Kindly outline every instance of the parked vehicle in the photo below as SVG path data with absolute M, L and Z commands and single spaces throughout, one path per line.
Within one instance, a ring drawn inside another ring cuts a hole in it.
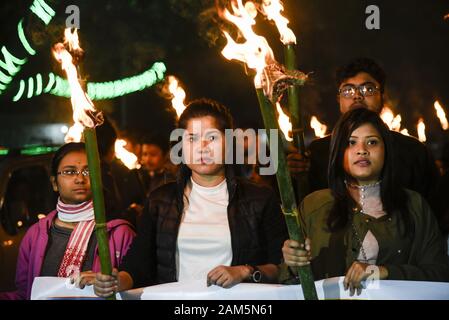
M 0 291 L 7 291 L 14 290 L 15 270 L 20 243 L 28 228 L 55 207 L 57 195 L 52 189 L 50 179 L 50 169 L 52 156 L 57 147 L 37 146 L 18 150 L 1 150 L 0 157 L 0 277 Z

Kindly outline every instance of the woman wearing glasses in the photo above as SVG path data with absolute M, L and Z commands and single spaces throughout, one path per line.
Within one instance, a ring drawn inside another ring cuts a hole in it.
M 346 112 L 337 124 L 332 134 L 329 168 L 329 189 L 317 191 L 307 196 L 301 206 L 301 218 L 308 238 L 305 245 L 287 239 L 282 249 L 285 262 L 288 268 L 283 267 L 281 282 L 294 276 L 292 267 L 301 266 L 310 263 L 316 280 L 344 275 L 345 289 L 350 289 L 350 294 L 360 293 L 362 287 L 361 282 L 371 275 L 379 279 L 435 281 L 449 281 L 449 266 L 444 244 L 435 218 L 425 200 L 416 192 L 403 188 L 395 182 L 394 165 L 400 166 L 392 156 L 391 134 L 386 126 L 375 112 L 363 108 L 359 108 Z
M 100 268 L 97 243 L 94 230 L 95 226 L 92 197 L 87 160 L 84 143 L 69 143 L 62 146 L 55 154 L 52 161 L 51 174 L 51 179 L 54 190 L 59 193 L 56 209 L 31 227 L 27 232 L 21 243 L 16 272 L 16 292 L 0 294 L 0 298 L 7 299 L 29 299 L 34 278 L 40 276 L 69 277 L 78 282 L 80 287 L 93 281 L 95 274 Z M 118 219 L 108 222 L 109 246 L 112 265 L 117 267 L 128 249 L 135 234 L 130 225 L 127 221 Z

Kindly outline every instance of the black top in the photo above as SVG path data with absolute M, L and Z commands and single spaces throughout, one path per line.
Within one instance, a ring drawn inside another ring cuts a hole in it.
M 73 230 L 71 229 L 58 226 L 53 222 L 49 231 L 49 235 L 46 253 L 43 263 L 40 276 L 49 276 L 53 277 L 57 276 L 69 239 Z M 85 260 L 80 271 L 87 271 L 92 269 L 94 255 L 96 244 L 96 239 L 95 232 L 93 232 L 88 245 Z
M 241 178 L 232 178 L 227 180 L 229 196 L 228 213 L 233 257 L 230 265 L 248 265 L 280 264 L 282 255 L 281 250 L 283 243 L 288 237 L 287 229 L 281 211 L 278 199 L 270 188 L 257 185 Z M 124 259 L 120 269 L 129 273 L 133 279 L 135 287 L 141 287 L 157 284 L 177 281 L 176 276 L 176 250 L 177 238 L 183 210 L 182 187 L 179 182 L 167 184 L 157 189 L 152 193 L 147 201 L 137 235 Z

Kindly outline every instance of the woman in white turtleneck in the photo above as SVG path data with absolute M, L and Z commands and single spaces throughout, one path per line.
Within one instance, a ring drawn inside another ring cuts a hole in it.
M 227 288 L 243 282 L 277 282 L 277 266 L 281 260 L 281 249 L 283 241 L 288 238 L 287 231 L 279 203 L 273 191 L 267 187 L 254 184 L 245 179 L 236 177 L 231 167 L 224 163 L 226 150 L 225 129 L 232 129 L 232 118 L 227 108 L 217 102 L 205 99 L 199 99 L 191 102 L 180 117 L 178 127 L 183 130 L 182 141 L 183 162 L 180 166 L 177 181 L 158 188 L 148 197 L 138 234 L 119 271 L 115 269 L 112 276 L 97 274 L 95 285 L 96 295 L 106 297 L 115 292 L 132 288 L 177 281 L 181 282 L 200 281 L 206 286 L 216 285 Z
M 311 263 L 315 279 L 319 279 L 345 275 L 344 286 L 353 295 L 356 291 L 360 293 L 363 281 L 369 277 L 373 280 L 391 279 L 400 280 L 449 281 L 449 266 L 444 243 L 434 216 L 425 200 L 416 192 L 405 189 L 395 183 L 394 166 L 401 166 L 392 157 L 392 148 L 389 130 L 377 114 L 364 108 L 359 108 L 345 113 L 338 122 L 332 134 L 329 170 L 329 189 L 320 190 L 307 196 L 301 206 L 301 217 L 308 237 L 304 246 L 295 241 L 286 240 L 282 249 L 285 262 L 281 273 L 280 282 L 287 282 L 295 277 L 295 270 L 290 268 Z

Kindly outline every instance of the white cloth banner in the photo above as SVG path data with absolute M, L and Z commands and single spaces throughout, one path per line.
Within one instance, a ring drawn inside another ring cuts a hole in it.
M 296 285 L 260 284 L 243 283 L 227 289 L 216 286 L 207 287 L 205 281 L 191 281 L 182 283 L 176 282 L 130 290 L 117 295 L 117 299 L 150 300 L 289 300 L 304 299 L 300 286 Z M 349 296 L 349 291 L 345 291 L 343 285 L 343 277 L 336 277 L 315 282 L 319 299 L 356 299 L 379 300 L 449 300 L 449 283 L 416 281 L 401 281 L 385 280 L 369 283 L 360 295 Z M 92 286 L 86 286 L 83 290 L 76 288 L 63 278 L 41 277 L 34 280 L 31 299 L 96 299 Z
M 34 280 L 31 293 L 31 300 L 63 300 L 67 299 L 74 300 L 89 300 L 102 299 L 95 295 L 93 290 L 93 286 L 87 286 L 83 289 L 78 289 L 75 285 L 70 283 L 70 278 L 54 277 L 36 277 Z M 120 299 L 119 295 L 115 295 L 117 299 Z

